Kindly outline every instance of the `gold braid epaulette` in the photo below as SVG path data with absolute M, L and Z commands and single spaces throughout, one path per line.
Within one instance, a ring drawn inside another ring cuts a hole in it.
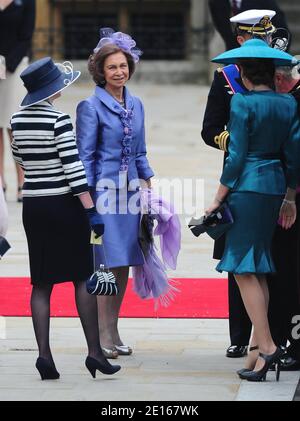
M 223 152 L 227 152 L 228 149 L 227 149 L 229 137 L 229 132 L 227 131 L 223 131 L 217 136 L 215 136 L 214 141 L 219 147 L 219 149 L 225 151 Z

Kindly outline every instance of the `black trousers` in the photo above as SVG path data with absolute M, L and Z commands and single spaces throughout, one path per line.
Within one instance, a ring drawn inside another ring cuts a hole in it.
M 268 281 L 270 294 L 269 313 L 269 320 L 271 332 L 274 342 L 278 345 L 286 345 L 288 339 L 290 343 L 289 350 L 289 354 L 296 359 L 300 361 L 300 339 L 297 338 L 297 332 L 300 336 L 300 195 L 297 195 L 296 201 L 297 209 L 297 220 L 290 230 L 285 230 L 277 226 L 274 236 L 272 246 L 272 254 L 277 272 L 275 275 L 268 275 Z M 293 318 L 298 319 L 293 322 Z
M 229 313 L 229 327 L 230 339 L 231 345 L 236 345 L 240 346 L 249 344 L 250 337 L 251 335 L 252 325 L 243 303 L 239 289 L 234 277 L 230 272 L 228 275 L 228 291 Z M 215 242 L 213 258 L 217 259 L 221 259 L 224 250 L 225 240 L 225 235 L 224 235 Z

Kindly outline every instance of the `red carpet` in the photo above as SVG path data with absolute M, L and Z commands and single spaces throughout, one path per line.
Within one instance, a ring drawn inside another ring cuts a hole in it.
M 180 278 L 177 278 L 179 291 L 175 299 L 167 308 L 161 307 L 155 310 L 153 300 L 141 300 L 133 291 L 131 285 L 131 279 L 125 296 L 121 311 L 121 317 L 126 317 L 149 318 L 155 317 L 164 318 L 228 318 L 227 279 Z M 30 316 L 30 308 L 29 304 L 30 300 L 31 286 L 28 278 L 0 278 L 0 316 Z M 73 286 L 71 283 L 63 283 L 55 286 L 52 294 L 51 311 L 52 316 L 57 317 L 77 317 L 74 299 Z

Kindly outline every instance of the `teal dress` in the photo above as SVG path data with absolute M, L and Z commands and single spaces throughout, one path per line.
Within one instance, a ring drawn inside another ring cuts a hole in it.
M 273 235 L 279 216 L 280 207 L 287 187 L 295 189 L 298 181 L 300 133 L 300 127 L 296 102 L 293 97 L 287 94 L 278 94 L 272 91 L 252 91 L 244 94 L 236 94 L 232 97 L 230 120 L 228 127 L 230 134 L 230 140 L 228 153 L 220 182 L 231 190 L 227 200 L 234 218 L 234 224 L 226 234 L 225 250 L 216 270 L 220 272 L 224 271 L 239 274 L 251 273 L 260 274 L 276 272 L 271 254 L 271 243 Z

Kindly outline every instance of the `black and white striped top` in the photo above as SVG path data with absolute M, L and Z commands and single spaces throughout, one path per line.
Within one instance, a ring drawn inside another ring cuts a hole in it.
M 82 162 L 80 161 L 73 131 L 73 127 L 69 116 L 54 109 L 52 105 L 47 100 L 40 103 L 23 109 L 12 116 L 11 124 L 13 139 L 12 146 L 12 150 L 14 158 L 23 168 L 25 177 L 23 189 L 23 197 L 45 196 L 65 194 L 72 192 L 74 195 L 78 195 L 88 190 L 86 175 Z

